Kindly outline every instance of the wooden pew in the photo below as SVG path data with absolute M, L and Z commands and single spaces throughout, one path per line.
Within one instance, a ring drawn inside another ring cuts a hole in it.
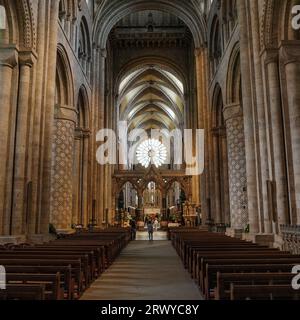
M 82 287 L 88 288 L 91 282 L 91 271 L 90 267 L 88 263 L 88 255 L 66 255 L 61 256 L 61 260 L 58 254 L 50 254 L 46 252 L 37 254 L 33 253 L 14 252 L 12 253 L 0 253 L 0 259 L 16 259 L 27 260 L 31 261 L 32 265 L 36 265 L 35 261 L 38 261 L 38 265 L 40 260 L 44 260 L 55 261 L 59 264 L 62 259 L 69 259 L 70 261 L 75 260 L 80 261 L 81 271 L 82 269 L 82 274 L 80 280 L 80 291 L 82 291 Z M 52 265 L 51 261 L 48 265 Z
M 243 265 L 206 265 L 205 292 L 205 297 L 210 300 L 212 290 L 215 290 L 217 286 L 217 278 L 218 272 L 222 274 L 236 274 L 238 275 L 254 273 L 262 273 L 266 274 L 273 273 L 286 273 L 291 274 L 291 271 L 295 264 L 247 264 Z
M 291 285 L 257 285 L 253 286 L 239 285 L 231 284 L 230 291 L 230 300 L 300 300 L 300 292 L 293 289 Z
M 69 300 L 73 299 L 74 295 L 74 282 L 72 279 L 72 272 L 71 265 L 67 265 L 69 266 L 6 266 L 6 272 L 9 274 L 45 274 L 54 274 L 59 271 L 61 278 L 61 284 L 63 285 L 64 289 L 64 298 L 68 300 Z
M 284 285 L 291 286 L 292 280 L 294 276 L 292 273 L 284 273 L 280 272 L 274 273 L 267 272 L 261 273 L 225 273 L 217 272 L 217 285 L 214 292 L 214 296 L 215 300 L 230 300 L 230 286 L 233 282 L 234 285 Z M 207 298 L 210 299 L 209 295 Z
M 207 266 L 210 265 L 251 265 L 251 264 L 256 265 L 264 265 L 291 264 L 300 264 L 300 258 L 296 258 L 292 256 L 284 258 L 266 257 L 257 258 L 253 257 L 254 258 L 248 258 L 245 256 L 244 258 L 222 259 L 208 259 L 206 258 L 202 259 L 201 265 L 202 265 L 200 272 L 200 276 L 201 288 L 202 292 L 205 293 L 205 283 L 210 280 L 206 278 L 206 274 Z
M 44 296 L 45 300 L 62 300 L 64 296 L 63 295 L 63 288 L 61 287 L 60 274 L 58 271 L 56 274 L 36 274 L 14 273 L 6 273 L 6 281 L 7 285 L 22 285 L 26 284 L 31 285 L 44 285 Z
M 0 256 L 0 265 L 2 265 L 6 268 L 10 266 L 35 266 L 33 267 L 40 266 L 66 266 L 70 265 L 72 272 L 72 277 L 74 280 L 74 293 L 73 297 L 80 297 L 83 292 L 83 279 L 82 281 L 83 275 L 82 268 L 80 260 L 66 260 L 62 259 L 56 260 L 50 259 L 52 260 L 46 259 L 16 259 L 18 258 L 10 259 L 2 259 Z
M 45 286 L 41 284 L 37 284 L 35 285 L 31 284 L 29 285 L 25 284 L 19 285 L 11 284 L 6 285 L 6 290 L 0 290 L 0 300 L 45 300 Z

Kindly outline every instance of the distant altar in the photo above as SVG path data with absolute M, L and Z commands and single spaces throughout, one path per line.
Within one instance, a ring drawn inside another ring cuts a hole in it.
M 161 208 L 147 207 L 148 208 L 144 208 L 144 214 L 145 216 L 152 215 L 160 215 L 161 211 Z

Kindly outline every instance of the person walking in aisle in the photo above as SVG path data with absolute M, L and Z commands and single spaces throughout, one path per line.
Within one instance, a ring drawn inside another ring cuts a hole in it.
M 153 224 L 151 220 L 148 220 L 147 224 L 147 228 L 149 237 L 149 241 L 153 241 L 153 230 L 154 232 Z

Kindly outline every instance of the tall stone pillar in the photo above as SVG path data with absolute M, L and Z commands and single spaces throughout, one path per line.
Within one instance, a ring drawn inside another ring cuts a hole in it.
M 250 229 L 251 234 L 256 234 L 260 232 L 259 219 L 258 194 L 257 193 L 257 173 L 255 147 L 255 134 L 253 114 L 252 103 L 252 93 L 250 89 L 252 86 L 252 81 L 250 69 L 249 44 L 250 43 L 247 22 L 247 18 L 245 4 L 245 0 L 237 0 L 237 6 L 240 30 L 240 40 L 241 72 L 242 76 L 243 106 L 244 129 L 245 135 L 246 167 L 247 175 L 247 184 L 248 206 Z
M 5 218 L 5 205 L 6 199 L 5 195 L 6 184 L 8 149 L 9 134 L 10 120 L 11 98 L 12 94 L 13 72 L 14 67 L 17 65 L 18 57 L 18 52 L 16 46 L 6 46 L 0 45 L 0 99 L 1 103 L 0 112 L 0 153 L 2 156 L 0 170 L 0 235 L 4 234 Z
M 210 127 L 210 113 L 208 109 L 208 90 L 207 86 L 208 82 L 208 52 L 207 47 L 202 47 L 195 50 L 196 73 L 197 81 L 197 91 L 198 113 L 198 128 L 205 129 L 205 165 L 203 174 L 200 177 L 200 195 L 202 214 L 202 219 L 205 223 L 208 218 L 209 213 L 209 209 L 207 205 L 208 201 L 208 196 L 211 192 L 210 187 L 210 180 L 211 172 L 210 159 L 209 157 L 212 153 L 213 143 L 211 142 Z
M 284 141 L 283 123 L 281 101 L 281 92 L 279 76 L 279 70 L 278 51 L 275 52 L 269 51 L 266 55 L 265 63 L 267 71 L 266 82 L 268 84 L 269 108 L 270 119 L 272 134 L 272 143 L 274 167 L 273 178 L 276 185 L 276 193 L 274 196 L 276 203 L 277 219 L 278 223 L 277 230 L 280 225 L 287 224 L 289 211 L 288 204 L 287 186 L 286 165 Z
M 74 108 L 67 106 L 56 106 L 56 111 L 54 123 L 53 152 L 52 167 L 51 205 L 51 209 L 50 222 L 61 232 L 70 232 L 72 224 L 76 222 L 72 218 L 72 202 L 73 180 L 73 171 L 75 144 L 74 135 L 75 137 L 75 129 L 77 114 Z
M 226 124 L 228 158 L 229 189 L 230 205 L 230 213 L 231 227 L 234 232 L 242 232 L 248 224 L 247 190 L 246 192 L 247 185 L 246 170 L 245 141 L 243 118 L 243 113 L 239 104 L 229 105 L 224 108 L 224 117 Z
M 281 51 L 282 61 L 285 66 L 286 85 L 289 117 L 291 140 L 291 149 L 293 164 L 293 173 L 295 193 L 296 203 L 296 214 L 291 223 L 300 225 L 300 92 L 299 88 L 300 78 L 300 47 L 299 42 L 288 41 L 290 42 L 282 43 Z
M 214 171 L 213 169 L 214 177 L 214 196 L 215 194 L 214 201 L 214 217 L 213 215 L 214 222 L 218 224 L 222 222 L 221 209 L 222 211 L 221 204 L 221 184 L 219 172 L 220 172 L 219 168 L 220 162 L 221 164 L 219 157 L 219 139 L 221 138 L 222 134 L 222 130 L 219 128 L 215 128 L 212 130 L 213 142 L 213 153 L 214 157 L 213 162 L 214 166 L 213 164 Z
M 50 200 L 51 186 L 52 155 L 53 126 L 55 98 L 55 91 L 56 69 L 54 66 L 56 66 L 57 52 L 57 41 L 58 23 L 59 1 L 52 1 L 50 7 L 49 30 L 49 37 L 48 44 L 46 48 L 47 54 L 47 78 L 45 98 L 44 115 L 44 122 L 45 120 L 42 145 L 43 145 L 42 178 L 42 186 L 41 191 L 42 191 L 40 215 L 40 233 L 45 234 L 49 234 L 49 225 L 51 206 Z
M 268 196 L 267 183 L 270 178 L 268 160 L 268 147 L 267 142 L 266 117 L 264 99 L 264 90 L 262 74 L 261 54 L 260 37 L 260 20 L 258 10 L 258 1 L 248 1 L 249 5 L 248 10 L 251 17 L 252 45 L 253 45 L 252 52 L 252 58 L 254 70 L 252 75 L 254 82 L 255 94 L 256 99 L 253 99 L 254 108 L 256 107 L 257 120 L 258 144 L 258 149 L 257 162 L 260 170 L 258 170 L 259 184 L 260 191 L 258 196 L 260 200 L 259 205 L 261 216 L 261 228 L 264 233 L 268 234 L 272 233 L 272 221 Z
M 100 130 L 105 128 L 105 72 L 105 68 L 107 53 L 105 49 L 98 48 L 97 54 L 99 61 L 98 69 L 99 75 L 99 80 L 97 89 L 99 92 L 97 103 L 97 107 L 99 120 L 96 130 Z M 98 216 L 98 223 L 101 224 L 104 219 L 104 213 L 106 208 L 105 203 L 105 193 L 107 189 L 105 184 L 105 180 L 106 166 L 97 164 L 97 192 L 98 204 L 97 208 Z
M 27 181 L 26 172 L 26 166 L 28 154 L 28 131 L 29 133 L 28 119 L 30 110 L 29 103 L 31 80 L 31 69 L 33 65 L 35 57 L 31 51 L 19 53 L 20 72 L 19 73 L 19 87 L 18 102 L 16 126 L 14 165 L 13 192 L 13 200 L 11 232 L 12 235 L 21 235 L 25 233 L 26 207 L 26 185 Z

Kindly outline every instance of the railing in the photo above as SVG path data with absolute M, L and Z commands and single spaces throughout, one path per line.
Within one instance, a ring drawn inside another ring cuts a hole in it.
M 283 245 L 283 249 L 290 252 L 294 254 L 300 254 L 300 226 L 281 225 L 281 231 L 284 244 Z

